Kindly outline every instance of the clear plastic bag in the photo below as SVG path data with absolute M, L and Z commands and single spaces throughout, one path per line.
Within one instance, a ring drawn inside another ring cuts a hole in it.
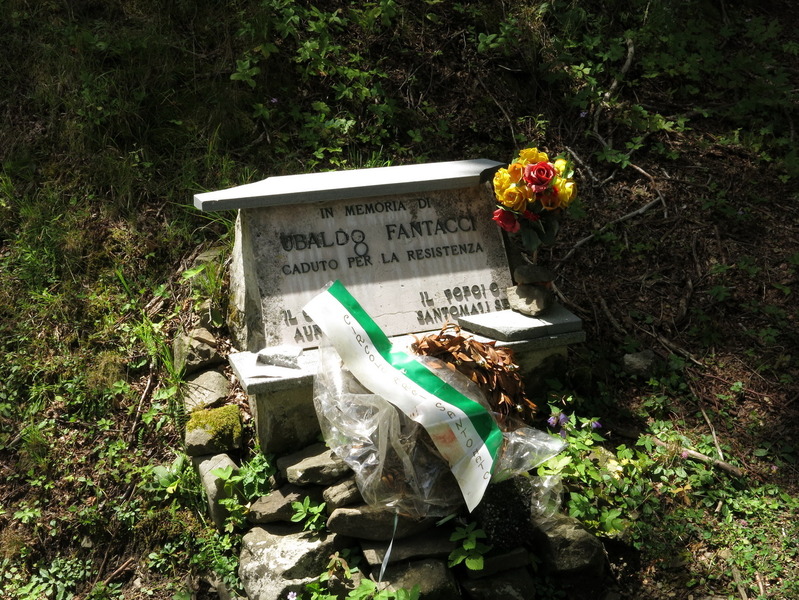
M 562 504 L 563 485 L 560 475 L 550 475 L 546 476 L 536 477 L 531 478 L 532 487 L 531 504 L 531 513 L 534 521 L 540 524 L 549 521 L 555 514 L 560 512 Z
M 492 482 L 498 482 L 523 473 L 527 473 L 561 451 L 567 445 L 562 439 L 548 434 L 542 431 L 525 426 L 521 426 L 511 431 L 503 431 L 504 444 L 492 477 Z
M 353 469 L 359 490 L 367 503 L 418 518 L 444 516 L 452 513 L 464 503 L 457 481 L 424 428 L 391 404 L 389 400 L 370 392 L 344 367 L 336 351 L 327 339 L 323 339 L 319 349 L 319 365 L 314 385 L 314 403 L 324 438 L 329 447 Z M 524 426 L 505 431 L 509 424 L 506 419 L 500 425 L 503 430 L 503 443 L 491 480 L 498 481 L 527 472 L 562 450 L 565 445 L 561 439 Z M 463 375 L 451 370 L 434 358 L 418 357 L 435 370 L 439 377 L 471 399 L 488 408 L 488 404 L 479 389 Z

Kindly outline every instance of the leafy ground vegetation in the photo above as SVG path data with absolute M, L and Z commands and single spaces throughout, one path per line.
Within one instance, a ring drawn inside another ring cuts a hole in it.
M 583 205 L 540 261 L 555 270 L 561 301 L 584 320 L 589 342 L 574 350 L 564 371 L 542 389 L 528 390 L 542 408 L 540 425 L 569 438 L 570 449 L 544 469 L 563 474 L 566 509 L 596 530 L 606 543 L 618 594 L 625 598 L 799 598 L 797 429 L 799 425 L 799 336 L 795 298 L 799 273 L 797 117 L 799 10 L 788 0 L 547 1 L 333 0 L 323 4 L 277 0 L 238 0 L 222 3 L 98 0 L 72 2 L 7 0 L 0 5 L 0 459 L 0 593 L 3 598 L 207 598 L 210 577 L 236 585 L 238 529 L 217 533 L 206 520 L 198 482 L 181 448 L 183 416 L 169 343 L 205 298 L 225 312 L 223 269 L 197 266 L 194 259 L 207 248 L 230 246 L 232 214 L 209 218 L 191 208 L 191 194 L 286 173 L 480 157 L 508 161 L 522 146 L 571 151 L 577 163 Z M 651 349 L 657 368 L 645 377 L 622 369 L 623 354 Z M 256 493 L 269 464 L 252 451 L 244 456 L 246 484 Z

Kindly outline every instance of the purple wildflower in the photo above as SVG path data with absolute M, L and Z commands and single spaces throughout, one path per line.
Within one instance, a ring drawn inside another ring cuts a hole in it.
M 568 417 L 564 412 L 559 412 L 559 413 L 551 415 L 547 421 L 550 426 L 554 428 L 557 427 L 563 428 L 568 421 Z
M 297 600 L 298 597 L 297 592 L 293 591 L 292 591 L 287 594 L 287 600 Z
M 602 426 L 600 422 L 598 421 L 592 421 L 590 424 L 591 428 L 594 429 L 602 428 Z

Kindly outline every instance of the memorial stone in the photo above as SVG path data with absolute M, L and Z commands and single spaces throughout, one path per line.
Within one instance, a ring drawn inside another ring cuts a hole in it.
M 242 245 L 237 255 L 250 264 L 238 266 L 236 312 L 248 316 L 240 345 L 254 353 L 267 345 L 294 344 L 306 348 L 318 347 L 321 331 L 301 310 L 330 281 L 340 280 L 389 336 L 433 329 L 462 315 L 474 315 L 508 309 L 505 289 L 512 284 L 500 231 L 487 215 L 486 207 L 491 205 L 480 182 L 481 174 L 499 165 L 487 159 L 276 177 L 224 191 L 196 195 L 194 204 L 203 210 L 240 208 L 236 242 Z
M 237 351 L 228 360 L 248 395 L 262 450 L 280 455 L 302 448 L 315 440 L 319 430 L 312 401 L 313 377 L 317 369 L 316 349 L 323 334 L 301 309 L 330 282 L 339 279 L 387 335 L 397 338 L 438 330 L 449 321 L 483 336 L 502 331 L 507 345 L 536 362 L 552 353 L 565 353 L 566 344 L 584 339 L 580 321 L 566 310 L 544 328 L 523 325 L 528 332 L 520 335 L 513 325 L 507 333 L 508 298 L 506 289 L 513 284 L 501 230 L 491 221 L 492 195 L 487 183 L 500 163 L 483 159 L 273 177 L 229 189 L 194 195 L 195 206 L 203 211 L 238 210 L 235 241 L 230 271 L 231 298 L 228 322 Z M 495 327 L 494 317 L 504 324 Z

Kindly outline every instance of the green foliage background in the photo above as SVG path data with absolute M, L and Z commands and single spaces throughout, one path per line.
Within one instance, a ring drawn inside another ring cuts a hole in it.
M 571 225 L 575 237 L 628 212 L 602 186 L 614 179 L 632 187 L 651 184 L 655 165 L 703 186 L 702 211 L 718 224 L 745 219 L 744 229 L 756 227 L 773 198 L 795 200 L 799 165 L 795 137 L 797 110 L 797 11 L 787 2 L 664 1 L 549 2 L 416 0 L 333 1 L 243 0 L 228 2 L 81 0 L 71 2 L 7 0 L 0 5 L 0 414 L 0 588 L 10 597 L 181 597 L 187 576 L 213 571 L 235 585 L 236 534 L 219 535 L 206 525 L 197 480 L 181 455 L 180 374 L 171 362 L 170 340 L 200 300 L 211 296 L 223 309 L 222 278 L 209 267 L 200 278 L 180 276 L 203 248 L 231 243 L 231 215 L 203 216 L 191 207 L 191 195 L 281 174 L 478 157 L 509 160 L 519 148 L 534 145 L 556 152 L 569 147 L 580 160 L 588 221 Z M 789 349 L 798 339 L 790 312 L 774 301 L 769 310 L 750 305 L 752 343 Z M 712 302 L 729 303 L 737 289 L 726 276 L 761 277 L 769 267 L 744 257 L 729 269 L 713 271 Z M 795 352 L 771 353 L 763 375 L 792 387 L 797 369 Z M 694 315 L 688 337 L 701 348 L 720 342 L 709 308 Z M 587 506 L 580 493 L 574 502 L 585 517 L 619 530 L 612 498 Z M 603 228 L 596 242 L 624 256 L 620 231 Z M 778 258 L 793 275 L 799 266 L 799 252 L 794 246 Z M 667 251 L 642 239 L 632 260 Z M 106 579 L 130 557 L 137 575 Z M 670 384 L 660 405 L 679 401 L 685 392 Z M 630 473 L 644 464 L 641 455 L 628 455 Z M 745 180 L 726 188 L 730 175 L 746 170 Z M 768 528 L 753 529 L 782 549 Z M 769 518 L 781 520 L 777 506 L 767 504 Z M 589 265 L 590 256 L 577 254 L 576 265 Z M 779 460 L 796 461 L 790 450 Z

